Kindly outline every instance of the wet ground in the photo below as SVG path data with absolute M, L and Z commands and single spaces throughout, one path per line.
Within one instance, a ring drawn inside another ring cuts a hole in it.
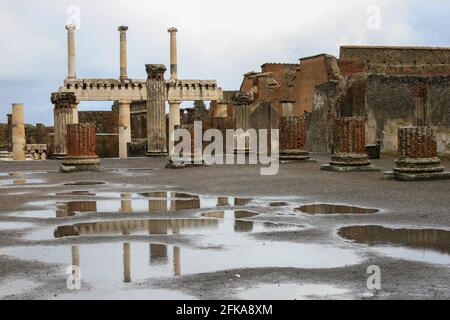
M 382 180 L 380 172 L 336 173 L 319 171 L 320 164 L 326 163 L 328 157 L 316 155 L 317 163 L 289 163 L 281 165 L 279 174 L 275 176 L 259 176 L 259 166 L 217 166 L 177 170 L 165 169 L 165 159 L 104 160 L 105 172 L 64 174 L 58 172 L 59 161 L 0 162 L 0 299 L 341 299 L 450 299 L 450 181 L 408 183 Z M 367 288 L 368 267 L 374 265 L 381 268 L 381 290 Z M 394 158 L 373 161 L 375 165 L 386 171 L 392 167 Z

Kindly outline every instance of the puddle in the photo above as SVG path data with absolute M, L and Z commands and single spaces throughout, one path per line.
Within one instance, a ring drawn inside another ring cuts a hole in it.
M 299 300 L 322 299 L 336 299 L 345 294 L 349 292 L 348 290 L 329 285 L 305 284 L 286 283 L 284 284 L 266 284 L 253 288 L 245 289 L 241 289 L 237 296 L 238 299 L 249 300 Z
M 54 195 L 57 196 L 94 196 L 97 194 L 87 191 L 72 191 L 70 192 L 55 193 Z
M 212 209 L 222 205 L 224 198 L 230 203 L 236 202 L 243 203 L 240 198 L 227 197 L 215 197 L 201 196 L 184 193 L 172 192 L 124 193 L 114 192 L 100 192 L 96 193 L 87 191 L 71 191 L 73 192 L 60 193 L 54 194 L 59 197 L 90 197 L 90 200 L 75 200 L 71 201 L 57 200 L 36 201 L 28 203 L 31 206 L 46 208 L 48 210 L 27 211 L 17 212 L 9 214 L 9 216 L 36 218 L 61 218 L 77 216 L 81 214 L 94 213 L 155 213 L 176 212 L 200 209 Z M 245 199 L 245 203 L 249 203 L 252 199 Z M 96 200 L 98 198 L 103 200 Z
M 225 270 L 247 268 L 283 268 L 287 267 L 302 268 L 328 268 L 339 267 L 359 263 L 360 259 L 353 251 L 323 245 L 301 244 L 286 242 L 259 242 L 245 236 L 241 233 L 229 233 L 225 236 L 216 232 L 211 238 L 218 240 L 224 245 L 224 249 L 198 249 L 155 243 L 133 242 L 79 245 L 67 246 L 42 246 L 6 248 L 4 254 L 12 256 L 20 259 L 41 261 L 45 263 L 57 263 L 63 266 L 79 266 L 82 274 L 82 285 L 88 283 L 96 289 L 116 287 L 122 283 L 130 283 L 154 278 L 214 272 Z
M 270 205 L 270 207 L 283 207 L 288 206 L 288 203 L 286 202 L 272 202 L 268 205 Z
M 29 223 L 15 222 L 0 222 L 0 231 L 3 230 L 16 230 L 30 228 L 34 226 L 34 225 Z
M 368 226 L 350 226 L 339 229 L 338 234 L 342 237 L 356 242 L 373 246 L 383 253 L 390 256 L 411 260 L 423 261 L 427 262 L 445 264 L 450 264 L 450 231 L 435 229 L 394 229 L 373 225 Z
M 55 229 L 54 227 L 43 228 L 32 232 L 24 238 L 31 240 L 47 240 L 57 238 L 85 236 L 110 236 L 151 235 L 175 235 L 179 234 L 188 235 L 206 235 L 211 236 L 217 233 L 227 234 L 251 232 L 261 232 L 277 230 L 297 230 L 300 226 L 289 224 L 279 224 L 264 222 L 243 221 L 239 219 L 255 216 L 256 213 L 244 211 L 239 211 L 228 210 L 213 212 L 201 215 L 216 219 L 198 219 L 194 218 L 190 219 L 134 219 L 102 221 L 59 226 Z M 214 245 L 220 244 L 216 242 Z
M 45 181 L 46 180 L 38 179 L 4 179 L 0 180 L 0 186 L 11 186 L 24 185 L 28 185 L 44 183 Z
M 100 181 L 79 181 L 77 182 L 72 182 L 66 183 L 63 185 L 70 186 L 88 186 L 99 185 L 103 185 L 107 183 Z
M 351 206 L 344 205 L 324 204 L 313 204 L 309 205 L 305 205 L 295 209 L 304 213 L 313 215 L 316 214 L 367 214 L 379 212 L 379 209 L 366 208 Z
M 240 219 L 252 217 L 260 215 L 258 213 L 249 211 L 237 210 L 239 211 L 234 211 L 234 215 L 235 219 Z M 202 216 L 205 217 L 221 219 L 225 218 L 224 217 L 225 211 L 214 211 L 216 212 L 211 212 L 203 213 Z

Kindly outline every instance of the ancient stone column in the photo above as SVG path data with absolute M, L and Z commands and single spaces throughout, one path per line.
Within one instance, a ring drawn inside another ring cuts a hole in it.
M 169 102 L 169 155 L 172 155 L 174 146 L 174 132 L 180 125 L 180 103 L 178 102 Z
M 51 97 L 51 101 L 54 105 L 54 158 L 60 159 L 67 155 L 67 146 L 66 142 L 67 130 L 67 125 L 74 123 L 74 109 L 77 105 L 77 101 L 76 97 L 74 93 L 66 92 L 62 92 L 60 93 L 52 93 Z
M 244 93 L 238 93 L 233 99 L 235 107 L 235 129 L 242 129 L 245 133 L 250 127 L 250 108 L 251 98 L 248 94 Z M 244 133 L 240 132 L 235 135 L 234 140 L 235 149 L 235 153 L 249 153 L 250 151 L 247 137 Z M 240 147 L 244 144 L 244 148 Z M 253 151 L 256 152 L 256 150 Z
M 13 156 L 13 160 L 18 160 L 22 161 L 26 160 L 25 152 L 26 142 L 25 138 L 24 115 L 24 108 L 23 104 L 16 103 L 12 105 L 12 136 Z
M 417 126 L 429 126 L 428 105 L 428 93 L 427 86 L 422 83 L 417 83 L 411 86 L 411 94 L 414 105 L 415 110 L 414 125 Z
M 335 119 L 333 139 L 333 147 L 331 160 L 329 165 L 322 166 L 321 170 L 338 171 L 379 171 L 370 162 L 365 151 L 365 119 L 362 117 L 343 117 Z
M 66 27 L 68 34 L 68 72 L 67 79 L 76 79 L 76 62 L 75 43 L 75 37 L 74 32 L 75 34 L 76 26 L 74 25 L 67 25 Z
M 121 26 L 117 29 L 120 33 L 120 80 L 124 80 L 128 79 L 127 70 L 127 47 L 126 32 L 129 28 L 126 26 Z
M 61 167 L 61 172 L 93 171 L 102 171 L 101 162 L 96 153 L 96 142 L 95 125 L 91 123 L 85 123 L 81 124 L 71 124 L 67 125 L 67 156 L 64 157 Z
M 147 156 L 167 156 L 167 151 L 166 125 L 165 116 L 165 110 L 166 90 L 165 86 L 164 75 L 166 69 L 165 65 L 150 64 L 146 65 L 147 77 L 147 82 L 147 133 L 148 147 Z
M 130 101 L 119 101 L 119 159 L 127 159 L 127 144 L 131 142 L 131 131 L 130 108 Z
M 385 172 L 385 178 L 392 178 L 403 181 L 425 180 L 444 179 L 450 179 L 450 172 L 444 172 L 444 167 L 440 165 L 441 161 L 437 156 L 437 142 L 436 138 L 437 128 L 426 126 L 412 126 L 408 127 L 399 128 L 398 133 L 398 144 L 399 158 L 396 162 L 396 167 L 390 172 Z
M 7 114 L 7 133 L 8 151 L 11 152 L 12 152 L 12 114 Z
M 176 80 L 177 78 L 177 46 L 176 33 L 179 31 L 175 28 L 173 27 L 167 30 L 170 34 L 170 79 L 172 80 Z
M 309 153 L 306 149 L 307 135 L 307 121 L 305 116 L 288 116 L 281 118 L 279 127 L 280 129 L 280 133 L 279 137 L 280 141 L 280 160 L 291 160 L 304 161 L 310 159 Z

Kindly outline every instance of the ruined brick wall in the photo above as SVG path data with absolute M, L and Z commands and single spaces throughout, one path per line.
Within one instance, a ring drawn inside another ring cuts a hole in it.
M 342 46 L 340 49 L 340 59 L 355 59 L 366 63 L 383 64 L 389 64 L 418 65 L 422 64 L 427 65 L 450 65 L 450 48 L 413 47 L 402 47 L 362 46 Z
M 333 137 L 333 124 L 337 116 L 337 112 L 336 108 L 338 93 L 340 92 L 339 81 L 335 80 L 332 80 L 318 86 L 314 92 L 314 105 L 312 113 L 307 114 L 308 130 L 307 147 L 308 151 L 322 153 L 328 153 L 332 151 Z
M 118 112 L 114 111 L 79 111 L 79 123 L 94 123 L 96 128 L 96 133 L 111 133 L 115 134 L 118 133 L 119 121 L 118 116 Z
M 300 67 L 297 72 L 291 89 L 290 90 L 290 100 L 295 101 L 294 106 L 294 115 L 303 115 L 304 112 L 312 112 L 313 108 L 313 100 L 315 87 L 326 82 L 327 81 L 334 78 L 332 70 L 330 68 L 330 60 L 331 56 L 323 55 L 302 59 L 300 63 Z
M 450 155 L 450 76 L 426 77 L 394 76 L 369 75 L 367 86 L 366 123 L 367 143 L 373 143 L 378 140 L 382 143 L 382 151 L 395 154 L 397 152 L 398 142 L 397 131 L 399 127 L 413 125 L 416 120 L 416 112 L 415 103 L 411 86 L 421 83 L 427 87 L 427 98 L 426 102 L 427 112 L 427 121 L 429 125 L 437 127 L 437 148 L 438 154 L 448 156 Z
M 131 102 L 130 109 L 131 133 L 132 139 L 140 141 L 147 139 L 147 122 L 146 103 L 145 101 Z
M 8 125 L 3 123 L 0 123 L 0 151 L 4 151 L 3 150 L 7 151 L 8 147 L 8 138 L 7 134 L 8 129 Z

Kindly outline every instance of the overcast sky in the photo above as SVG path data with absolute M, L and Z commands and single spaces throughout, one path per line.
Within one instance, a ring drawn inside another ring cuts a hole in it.
M 420 45 L 433 46 L 449 46 L 450 32 L 450 0 L 348 0 L 344 1 L 332 0 L 176 0 L 164 1 L 142 0 L 38 0 L 0 0 L 0 13 L 1 46 L 0 55 L 0 122 L 5 122 L 13 102 L 25 103 L 25 119 L 27 123 L 40 122 L 53 125 L 53 112 L 49 97 L 62 84 L 67 72 L 67 45 L 65 25 L 68 19 L 77 15 L 66 12 L 72 4 L 80 9 L 79 29 L 76 33 L 77 65 L 77 77 L 82 78 L 119 78 L 119 25 L 128 25 L 128 75 L 132 78 L 145 78 L 145 63 L 162 63 L 169 67 L 169 42 L 168 27 L 174 26 L 178 28 L 178 61 L 179 77 L 186 79 L 216 79 L 223 89 L 239 89 L 243 73 L 258 69 L 265 62 L 296 63 L 301 57 L 323 53 L 338 55 L 339 46 L 345 44 Z M 106 109 L 104 104 L 83 102 L 80 106 L 81 110 Z

